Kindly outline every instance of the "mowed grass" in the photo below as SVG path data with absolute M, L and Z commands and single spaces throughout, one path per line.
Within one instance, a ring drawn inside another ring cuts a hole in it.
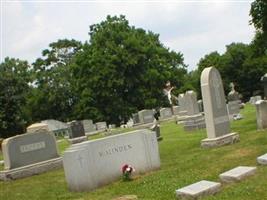
M 181 125 L 177 125 L 173 122 L 165 122 L 161 124 L 161 132 L 164 139 L 159 143 L 161 163 L 161 168 L 160 170 L 137 176 L 130 182 L 123 182 L 120 180 L 91 192 L 77 193 L 73 193 L 68 191 L 63 169 L 14 181 L 6 182 L 0 182 L 0 199 L 10 200 L 49 199 L 100 200 L 109 200 L 121 196 L 129 194 L 137 195 L 139 199 L 146 200 L 170 200 L 175 199 L 175 190 L 198 181 L 203 180 L 219 181 L 219 174 L 240 165 L 257 166 L 257 174 L 241 182 L 224 185 L 221 192 L 213 196 L 203 198 L 209 200 L 215 199 L 224 200 L 262 200 L 267 199 L 267 167 L 257 165 L 256 160 L 257 156 L 267 153 L 267 131 L 256 131 L 256 116 L 254 106 L 248 105 L 241 111 L 245 119 L 232 122 L 232 132 L 238 132 L 240 135 L 240 142 L 233 145 L 225 146 L 213 149 L 202 149 L 199 142 L 207 136 L 205 130 L 192 132 L 184 132 Z M 62 152 L 68 145 L 65 140 L 59 143 L 59 148 Z

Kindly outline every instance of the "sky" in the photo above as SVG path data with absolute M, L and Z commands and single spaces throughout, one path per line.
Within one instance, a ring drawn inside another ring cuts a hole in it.
M 41 57 L 42 50 L 47 49 L 49 44 L 60 39 L 75 39 L 83 42 L 89 39 L 89 26 L 105 20 L 107 15 L 125 15 L 130 24 L 136 27 L 151 31 L 160 35 L 160 41 L 171 50 L 182 53 L 189 70 L 197 69 L 197 64 L 202 57 L 213 51 L 217 51 L 222 54 L 225 50 L 225 46 L 233 42 L 238 42 L 249 43 L 253 38 L 255 30 L 253 26 L 249 24 L 250 17 L 249 13 L 251 1 L 247 0 L 240 0 L 236 1 L 232 0 L 224 1 L 218 0 L 178 1 L 126 1 L 87 1 L 83 0 L 73 1 L 31 0 L 17 1 L 0 0 L 1 10 L 1 25 L 0 58 L 2 62 L 6 56 L 26 60 L 32 63 L 36 58 Z

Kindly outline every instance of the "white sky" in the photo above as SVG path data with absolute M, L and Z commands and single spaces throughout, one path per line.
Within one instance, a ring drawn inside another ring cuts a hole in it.
M 200 58 L 213 51 L 217 51 L 222 54 L 225 50 L 225 46 L 233 42 L 239 42 L 248 43 L 252 40 L 254 33 L 254 27 L 249 24 L 250 17 L 249 13 L 251 1 L 229 1 L 211 0 L 207 1 L 120 1 L 36 1 L 11 1 L 1 0 L 1 53 L 0 51 L 1 61 L 8 56 L 27 60 L 31 63 L 37 58 L 41 56 L 42 50 L 48 48 L 48 44 L 63 38 L 79 40 L 83 42 L 89 39 L 88 33 L 90 25 L 103 21 L 108 14 L 113 15 L 124 14 L 131 25 L 160 34 L 160 39 L 163 44 L 173 50 L 183 52 L 185 63 L 189 65 L 189 70 L 195 69 Z

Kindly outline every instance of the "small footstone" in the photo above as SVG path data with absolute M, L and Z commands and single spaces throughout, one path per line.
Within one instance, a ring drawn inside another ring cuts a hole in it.
M 257 158 L 257 162 L 262 165 L 267 165 L 267 153 Z
M 225 172 L 219 175 L 221 181 L 226 182 L 228 183 L 233 182 L 239 181 L 245 178 L 254 174 L 255 174 L 256 170 L 256 167 L 252 167 L 240 166 Z
M 176 191 L 176 197 L 182 199 L 197 199 L 203 197 L 203 196 L 212 195 L 220 191 L 221 183 L 214 182 L 203 180 L 198 182 L 182 188 L 177 190 Z
M 114 200 L 137 200 L 138 199 L 136 195 L 126 195 L 124 196 L 123 196 L 113 199 Z

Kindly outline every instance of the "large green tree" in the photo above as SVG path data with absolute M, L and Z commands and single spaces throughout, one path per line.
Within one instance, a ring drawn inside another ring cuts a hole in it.
M 24 109 L 26 102 L 26 97 L 30 87 L 29 86 L 31 79 L 28 62 L 19 60 L 7 57 L 0 65 L 0 89 L 1 87 L 0 94 L 0 137 L 4 137 L 4 138 L 23 133 L 26 124 L 27 116 L 25 116 L 26 111 Z
M 83 51 L 80 52 L 75 59 L 75 63 L 72 68 L 73 74 L 76 79 L 77 88 L 80 92 L 79 101 L 76 107 L 76 115 L 81 118 L 91 118 L 95 120 L 105 120 L 109 122 L 118 124 L 122 121 L 126 121 L 132 113 L 145 108 L 154 108 L 162 106 L 165 100 L 162 91 L 165 82 L 169 80 L 181 87 L 186 72 L 182 54 L 171 51 L 162 44 L 159 39 L 159 35 L 152 33 L 152 32 L 130 26 L 124 16 L 116 17 L 112 17 L 108 16 L 106 20 L 100 23 L 90 26 L 90 41 L 84 45 Z
M 74 92 L 72 80 L 72 76 L 70 72 L 70 64 L 75 54 L 81 49 L 82 45 L 79 41 L 63 39 L 64 40 L 59 40 L 50 44 L 48 49 L 43 50 L 42 54 L 42 58 L 38 58 L 33 64 L 33 69 L 35 76 L 34 86 L 32 94 L 29 98 L 28 103 L 28 108 L 31 113 L 32 121 L 36 121 L 40 120 L 47 119 L 69 120 L 72 116 L 73 107 L 75 103 L 76 96 Z

